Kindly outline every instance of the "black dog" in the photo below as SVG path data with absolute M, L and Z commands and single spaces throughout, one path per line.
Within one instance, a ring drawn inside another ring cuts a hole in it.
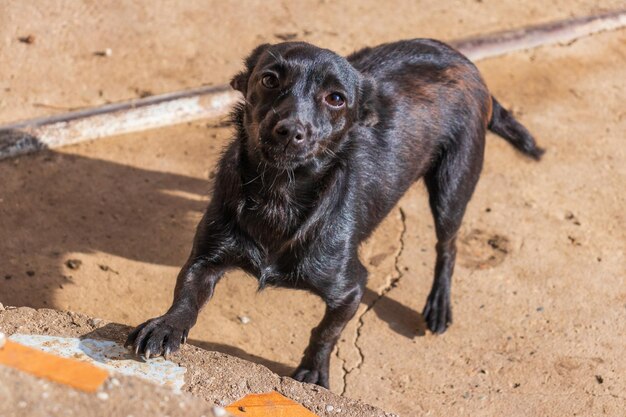
M 455 50 L 437 41 L 417 39 L 364 49 L 346 58 L 303 42 L 259 45 L 246 60 L 246 70 L 235 76 L 230 85 L 243 93 L 245 100 L 232 114 L 238 133 L 221 158 L 212 200 L 198 227 L 191 255 L 178 276 L 173 303 L 168 312 L 137 327 L 129 336 L 126 344 L 148 357 L 177 351 L 225 271 L 236 266 L 257 277 L 261 288 L 268 285 L 305 289 L 319 295 L 327 305 L 325 317 L 312 332 L 309 344 L 293 378 L 328 387 L 330 354 L 345 325 L 354 316 L 366 286 L 367 272 L 356 251 L 411 185 L 423 176 L 427 187 L 437 235 L 435 279 L 423 313 L 430 331 L 442 334 L 451 322 L 450 287 L 456 252 L 455 239 L 482 167 L 486 129 L 494 131 L 526 154 L 538 160 L 543 153 L 527 130 L 492 98 L 475 66 Z

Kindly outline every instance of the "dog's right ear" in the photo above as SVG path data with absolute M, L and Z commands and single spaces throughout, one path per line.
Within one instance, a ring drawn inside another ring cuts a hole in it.
M 248 57 L 244 61 L 246 69 L 233 77 L 230 84 L 235 90 L 242 92 L 244 96 L 246 96 L 248 80 L 253 70 L 262 54 L 272 45 L 268 44 L 262 44 L 255 48 Z

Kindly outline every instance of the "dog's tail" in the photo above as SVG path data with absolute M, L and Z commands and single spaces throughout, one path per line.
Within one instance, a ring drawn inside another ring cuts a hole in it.
M 492 99 L 492 114 L 488 129 L 507 140 L 512 145 L 517 149 L 526 155 L 538 161 L 546 150 L 537 146 L 535 140 L 528 130 L 520 123 L 504 108 L 500 104 L 493 96 Z

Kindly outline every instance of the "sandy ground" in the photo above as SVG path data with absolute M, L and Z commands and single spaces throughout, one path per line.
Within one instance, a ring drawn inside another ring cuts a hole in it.
M 555 0 L 548 3 L 536 0 L 520 2 L 513 0 L 458 0 L 432 1 L 398 0 L 386 1 L 270 0 L 246 0 L 245 7 L 240 1 L 206 0 L 106 1 L 88 0 L 80 1 L 64 0 L 22 1 L 0 0 L 0 123 L 8 122 L 147 95 L 206 85 L 222 84 L 238 71 L 243 57 L 257 44 L 296 37 L 346 54 L 360 47 L 410 37 L 430 37 L 448 39 L 625 7 L 623 0 Z M 109 48 L 112 55 L 103 54 Z
M 453 291 L 455 323 L 441 338 L 425 333 L 420 313 L 430 286 L 434 257 L 434 233 L 422 184 L 415 186 L 363 248 L 362 255 L 371 272 L 369 290 L 359 312 L 344 333 L 332 364 L 331 390 L 403 415 L 622 415 L 626 405 L 626 361 L 623 354 L 626 331 L 624 192 L 626 181 L 625 128 L 626 31 L 622 30 L 559 46 L 547 47 L 482 62 L 478 64 L 494 94 L 517 114 L 549 151 L 541 163 L 527 161 L 496 136 L 489 136 L 484 172 L 465 219 Z M 35 6 L 8 1 L 0 16 L 0 48 L 10 65 L 0 67 L 0 123 L 61 110 L 199 85 L 224 83 L 239 67 L 241 58 L 255 44 L 289 33 L 345 53 L 361 46 L 405 37 L 432 36 L 446 39 L 609 9 L 621 2 L 503 2 L 485 1 L 397 2 L 395 6 L 374 6 L 375 2 L 255 3 L 247 6 L 188 3 L 110 7 L 70 2 L 63 8 L 48 0 L 46 19 L 36 18 Z M 206 203 L 213 168 L 232 131 L 215 120 L 104 140 L 0 163 L 0 303 L 69 309 L 121 323 L 136 324 L 168 308 L 175 277 L 188 252 L 195 226 Z M 268 290 L 256 295 L 255 281 L 236 271 L 223 280 L 191 335 L 196 345 L 251 360 L 284 375 L 296 367 L 310 331 L 324 312 L 321 302 L 311 295 L 287 290 Z M 34 44 L 21 43 L 16 37 L 34 34 Z M 92 55 L 107 47 L 114 51 L 109 58 Z

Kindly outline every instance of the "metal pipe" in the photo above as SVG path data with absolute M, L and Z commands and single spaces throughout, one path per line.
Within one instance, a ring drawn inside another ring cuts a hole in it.
M 128 101 L 0 126 L 0 159 L 25 154 L 47 148 L 54 148 L 100 138 L 167 126 L 201 119 L 225 116 L 240 98 L 239 93 L 226 86 L 204 87 Z M 516 51 L 557 43 L 565 43 L 603 31 L 619 29 L 626 26 L 626 9 L 598 15 L 569 19 L 507 31 L 456 40 L 449 43 L 474 61 L 497 56 Z

